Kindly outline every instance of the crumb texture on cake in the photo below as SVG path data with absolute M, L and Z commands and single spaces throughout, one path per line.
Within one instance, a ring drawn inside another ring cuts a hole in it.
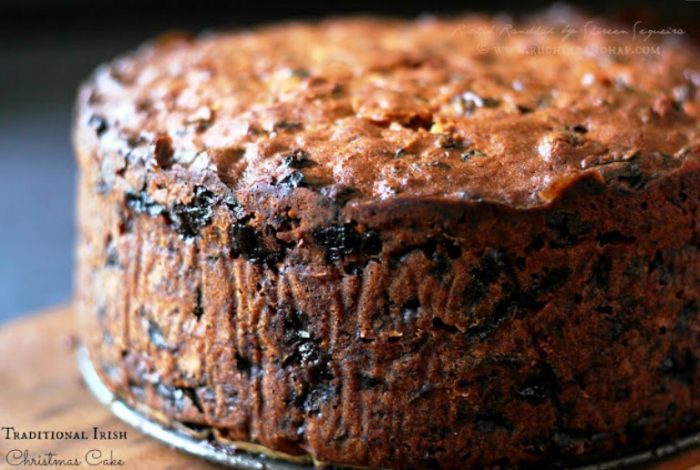
M 516 33 L 504 19 L 467 15 L 450 19 L 405 20 L 357 18 L 277 25 L 256 30 L 197 37 L 167 36 L 99 68 L 79 92 L 74 135 L 79 177 L 76 303 L 90 355 L 103 381 L 120 397 L 198 432 L 211 428 L 220 442 L 242 441 L 327 462 L 388 468 L 555 467 L 594 461 L 660 443 L 696 429 L 700 413 L 700 59 L 692 45 L 676 40 L 595 34 L 567 38 L 544 32 Z M 584 26 L 586 17 L 549 14 L 518 24 L 522 31 L 535 24 Z
M 302 169 L 307 185 L 352 188 L 358 201 L 417 196 L 441 196 L 460 199 L 478 198 L 520 205 L 531 205 L 549 201 L 540 193 L 564 176 L 570 176 L 611 161 L 639 155 L 644 163 L 656 152 L 677 157 L 700 145 L 696 91 L 700 83 L 700 62 L 688 43 L 662 42 L 598 33 L 580 18 L 538 18 L 530 24 L 514 26 L 474 15 L 448 20 L 409 21 L 364 19 L 323 21 L 316 25 L 292 24 L 233 34 L 219 34 L 193 39 L 170 35 L 100 69 L 82 95 L 81 119 L 98 119 L 104 147 L 111 142 L 117 151 L 127 138 L 140 140 L 143 153 L 155 150 L 157 164 L 165 169 L 177 164 L 194 170 L 215 169 L 220 179 L 234 188 L 247 188 L 262 180 L 287 181 Z M 561 32 L 565 23 L 588 33 L 568 37 Z

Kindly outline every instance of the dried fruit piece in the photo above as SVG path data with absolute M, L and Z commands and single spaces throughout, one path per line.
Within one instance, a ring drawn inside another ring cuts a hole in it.
M 290 168 L 295 169 L 301 169 L 315 166 L 317 163 L 310 159 L 309 153 L 303 150 L 297 149 L 292 152 L 283 156 L 283 161 L 284 165 Z
M 98 114 L 95 114 L 90 117 L 88 121 L 88 125 L 94 129 L 97 136 L 99 137 L 103 134 L 108 130 L 108 125 L 107 121 L 103 116 Z
M 452 104 L 456 112 L 462 115 L 471 116 L 477 108 L 495 108 L 501 105 L 499 99 L 488 97 L 483 97 L 471 91 L 466 92 L 452 98 Z
M 133 211 L 140 214 L 146 214 L 152 217 L 155 217 L 165 213 L 166 209 L 164 205 L 156 202 L 144 191 L 137 192 L 139 193 L 131 192 L 127 192 L 125 195 L 125 204 Z
M 191 202 L 187 204 L 177 203 L 169 210 L 169 219 L 171 224 L 183 238 L 188 239 L 195 238 L 198 234 L 200 229 L 208 225 L 211 221 L 213 217 L 213 208 L 218 199 L 212 192 L 201 186 L 196 186 Z
M 156 138 L 154 144 L 154 157 L 158 165 L 162 168 L 167 169 L 171 167 L 173 163 L 173 159 L 174 151 L 170 137 L 164 134 L 159 134 Z
M 308 187 L 308 183 L 306 182 L 305 177 L 303 173 L 299 171 L 293 171 L 278 182 L 278 186 L 289 189 L 303 187 Z
M 578 215 L 572 212 L 562 211 L 555 211 L 548 215 L 546 222 L 547 227 L 554 232 L 555 238 L 549 242 L 550 247 L 557 248 L 563 248 L 573 246 L 581 242 L 584 236 L 592 230 L 592 224 L 587 221 L 581 220 Z
M 339 261 L 349 256 L 357 254 L 370 256 L 378 254 L 381 250 L 381 240 L 378 233 L 371 229 L 367 229 L 360 232 L 354 224 L 347 223 L 342 225 L 333 225 L 319 229 L 314 232 L 314 236 L 316 240 L 326 251 L 326 257 L 329 262 Z
M 475 149 L 470 149 L 463 153 L 462 153 L 461 157 L 464 162 L 468 161 L 475 157 L 487 157 L 488 155 L 484 152 L 478 149 L 474 148 Z
M 540 404 L 556 395 L 559 389 L 559 380 L 553 368 L 548 364 L 544 362 L 540 362 L 527 377 L 516 391 L 518 397 L 534 405 Z

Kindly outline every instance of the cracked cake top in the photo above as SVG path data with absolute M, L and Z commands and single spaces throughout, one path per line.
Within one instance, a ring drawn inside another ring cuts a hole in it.
M 81 92 L 77 128 L 93 133 L 103 153 L 118 152 L 159 172 L 181 167 L 190 172 L 212 175 L 234 190 L 268 184 L 318 188 L 335 193 L 346 192 L 351 204 L 407 198 L 436 198 L 448 200 L 485 200 L 526 208 L 549 202 L 583 174 L 602 174 L 617 163 L 634 161 L 637 171 L 655 174 L 677 167 L 700 152 L 700 59 L 695 49 L 676 35 L 614 34 L 612 29 L 575 14 L 551 13 L 517 23 L 475 15 L 444 19 L 428 17 L 413 21 L 364 18 L 326 20 L 315 23 L 294 23 L 242 32 L 204 35 L 196 38 L 170 34 L 100 68 Z

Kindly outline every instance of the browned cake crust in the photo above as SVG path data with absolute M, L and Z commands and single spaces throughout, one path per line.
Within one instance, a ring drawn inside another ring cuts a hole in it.
M 504 34 L 505 21 L 467 15 L 451 20 L 341 19 L 190 39 L 170 36 L 100 68 L 80 92 L 74 132 L 80 169 L 77 304 L 89 353 L 107 385 L 131 404 L 145 406 L 192 428 L 213 428 L 218 439 L 259 443 L 275 450 L 328 462 L 383 467 L 554 466 L 603 458 L 665 441 L 697 428 L 700 411 L 700 234 L 699 217 L 700 183 L 700 60 L 687 43 L 590 32 L 566 38 L 550 33 Z M 563 21 L 583 29 L 585 18 L 538 18 L 551 26 Z M 572 47 L 561 53 L 545 51 L 563 42 Z

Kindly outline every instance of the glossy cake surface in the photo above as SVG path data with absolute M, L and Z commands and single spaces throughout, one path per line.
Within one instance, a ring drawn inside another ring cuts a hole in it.
M 700 415 L 698 362 L 700 325 L 700 58 L 686 41 L 606 34 L 596 29 L 568 37 L 553 32 L 568 24 L 584 30 L 588 18 L 550 13 L 513 26 L 506 20 L 475 16 L 410 21 L 358 18 L 269 26 L 255 31 L 192 37 L 168 36 L 99 68 L 81 90 L 76 111 L 75 144 L 80 170 L 76 299 L 90 356 L 106 384 L 121 397 L 223 442 L 251 442 L 279 452 L 332 463 L 394 468 L 552 466 L 597 460 L 648 446 L 696 430 Z

